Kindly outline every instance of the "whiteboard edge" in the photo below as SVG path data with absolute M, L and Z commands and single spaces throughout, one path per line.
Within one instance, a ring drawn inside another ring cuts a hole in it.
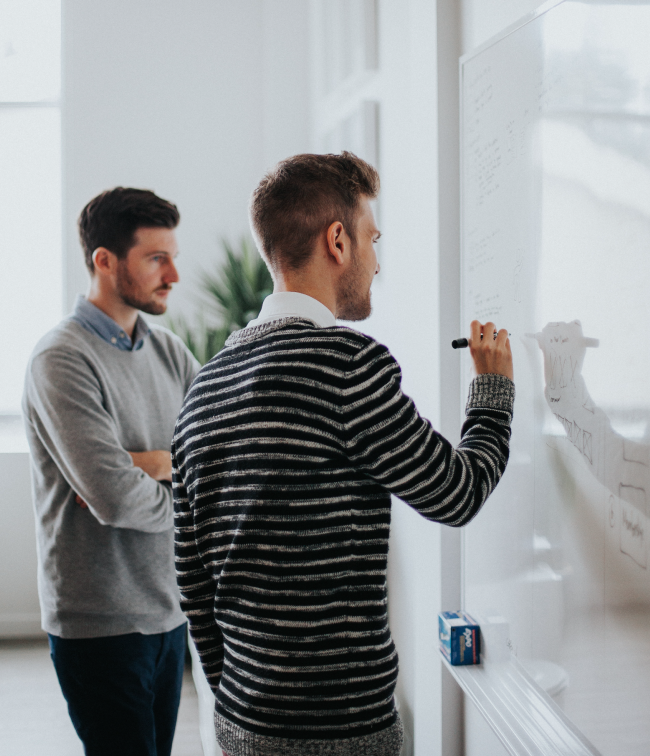
M 463 56 L 459 60 L 459 121 L 458 125 L 459 167 L 460 174 L 459 179 L 459 258 L 460 270 L 459 283 L 460 287 L 459 298 L 459 312 L 458 333 L 464 334 L 465 295 L 464 279 L 465 261 L 464 209 L 465 173 L 464 147 L 463 143 L 464 131 L 464 83 Z M 460 539 L 460 608 L 465 610 L 465 600 L 466 594 L 465 583 L 466 579 L 465 558 L 465 528 L 461 528 Z M 461 364 L 460 373 L 460 379 L 458 389 L 459 393 L 460 425 L 462 427 L 465 406 L 464 395 L 464 382 L 463 355 L 459 355 Z
M 527 14 L 490 38 L 474 49 L 466 53 L 460 57 L 459 62 L 462 71 L 463 65 L 474 57 L 480 54 L 529 23 L 556 7 L 567 1 L 565 0 L 548 0 L 535 10 Z

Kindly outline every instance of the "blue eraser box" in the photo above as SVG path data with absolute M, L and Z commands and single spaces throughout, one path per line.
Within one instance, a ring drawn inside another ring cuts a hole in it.
M 457 611 L 459 612 L 443 612 L 439 614 L 439 635 L 441 651 L 449 662 L 454 665 L 480 664 L 480 626 L 467 612 Z

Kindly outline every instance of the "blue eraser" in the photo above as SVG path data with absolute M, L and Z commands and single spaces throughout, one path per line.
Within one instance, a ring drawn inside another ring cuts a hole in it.
M 480 664 L 480 628 L 477 622 L 466 612 L 459 611 L 457 612 L 443 612 L 439 614 L 439 630 L 440 648 L 446 659 L 453 665 Z

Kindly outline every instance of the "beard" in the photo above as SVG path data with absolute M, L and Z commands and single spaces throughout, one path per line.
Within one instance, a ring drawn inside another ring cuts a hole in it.
M 120 260 L 118 264 L 117 273 L 117 292 L 125 304 L 136 309 L 151 315 L 160 315 L 165 313 L 167 308 L 166 302 L 157 300 L 153 298 L 153 292 L 148 295 L 142 290 L 129 273 L 126 260 Z M 155 291 L 162 290 L 171 290 L 171 285 L 162 285 Z
M 365 280 L 366 276 L 358 260 L 356 253 L 353 247 L 352 264 L 347 273 L 340 279 L 337 300 L 337 318 L 346 321 L 361 321 L 367 319 L 372 312 L 371 291 Z

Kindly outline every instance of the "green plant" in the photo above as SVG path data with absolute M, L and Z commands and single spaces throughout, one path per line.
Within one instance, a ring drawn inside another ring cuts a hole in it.
M 208 319 L 203 312 L 193 327 L 184 316 L 168 317 L 166 321 L 168 327 L 182 339 L 200 363 L 204 364 L 223 348 L 226 340 L 231 333 L 244 327 L 259 314 L 264 298 L 272 292 L 273 284 L 267 268 L 250 240 L 242 238 L 237 249 L 225 240 L 221 240 L 226 258 L 213 272 L 203 271 L 200 275 L 199 287 L 208 312 Z

